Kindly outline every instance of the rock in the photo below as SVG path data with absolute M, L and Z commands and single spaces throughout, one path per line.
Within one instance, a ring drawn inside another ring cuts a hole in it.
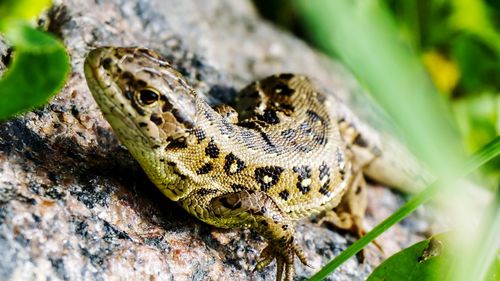
M 72 61 L 72 72 L 63 90 L 46 106 L 0 124 L 0 251 L 3 256 L 0 266 L 0 279 L 5 280 L 244 280 L 273 280 L 275 272 L 274 264 L 262 272 L 251 273 L 259 253 L 265 246 L 261 237 L 249 230 L 221 230 L 197 221 L 160 193 L 149 181 L 138 165 L 114 136 L 88 90 L 83 76 L 82 63 L 87 52 L 95 47 L 105 45 L 140 46 L 154 49 L 165 55 L 211 103 L 231 100 L 236 91 L 253 80 L 278 72 L 300 72 L 315 78 L 346 100 L 358 100 L 361 93 L 351 75 L 338 64 L 317 53 L 301 41 L 260 19 L 249 1 L 211 0 L 150 0 L 107 0 L 91 1 L 63 0 L 56 3 L 44 20 L 46 28 L 64 41 Z M 312 267 L 305 267 L 296 262 L 297 280 L 305 280 L 354 241 L 350 235 L 337 233 L 306 219 L 298 224 L 296 239 L 303 247 Z M 371 226 L 402 203 L 400 196 L 383 187 L 373 187 L 369 191 L 371 197 L 367 222 Z M 363 280 L 382 258 L 378 250 L 370 245 L 365 263 L 361 265 L 355 258 L 349 261 L 330 278 L 337 280 Z M 408 225 L 396 227 L 379 240 L 389 254 L 420 239 Z M 0 41 L 0 55 L 5 63 L 10 52 L 4 43 Z M 0 62 L 0 71 L 4 71 L 4 65 Z

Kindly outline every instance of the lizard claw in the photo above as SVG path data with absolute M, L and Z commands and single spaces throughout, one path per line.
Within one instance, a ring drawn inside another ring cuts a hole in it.
M 261 253 L 259 260 L 253 271 L 261 270 L 267 266 L 276 258 L 277 266 L 276 281 L 281 281 L 283 278 L 283 274 L 285 274 L 285 281 L 292 281 L 294 273 L 294 260 L 296 255 L 304 265 L 309 266 L 306 258 L 304 253 L 298 244 L 292 242 L 283 247 L 278 247 L 278 246 L 269 244 Z

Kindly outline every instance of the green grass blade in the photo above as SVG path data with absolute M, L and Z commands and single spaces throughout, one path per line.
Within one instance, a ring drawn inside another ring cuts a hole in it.
M 477 241 L 478 243 L 477 252 L 473 255 L 474 257 L 471 262 L 470 270 L 466 272 L 467 276 L 462 279 L 465 280 L 487 280 L 488 271 L 500 249 L 500 241 L 499 237 L 500 231 L 500 183 L 497 190 L 496 198 L 491 209 L 491 216 L 484 219 L 483 224 L 484 233 L 481 238 Z

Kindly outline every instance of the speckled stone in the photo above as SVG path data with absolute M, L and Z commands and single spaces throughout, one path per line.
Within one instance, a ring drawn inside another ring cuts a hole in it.
M 348 101 L 359 99 L 360 90 L 352 77 L 338 64 L 316 53 L 304 43 L 260 19 L 249 1 L 217 0 L 98 0 L 94 1 L 60 0 L 44 19 L 45 26 L 64 41 L 72 60 L 72 72 L 63 90 L 47 105 L 7 122 L 0 123 L 0 252 L 2 256 L 0 267 L 0 280 L 249 280 L 270 280 L 274 278 L 275 264 L 260 273 L 252 273 L 258 254 L 266 244 L 255 232 L 247 230 L 221 230 L 202 223 L 189 216 L 178 206 L 164 197 L 149 181 L 138 165 L 116 139 L 91 96 L 84 80 L 82 65 L 86 53 L 94 47 L 105 45 L 141 46 L 155 49 L 171 60 L 197 89 L 206 94 L 211 103 L 231 100 L 236 90 L 253 80 L 277 72 L 299 72 L 314 77 Z M 305 267 L 296 262 L 297 280 L 304 280 L 353 242 L 353 238 L 306 220 L 298 224 L 296 241 L 303 246 L 312 267 Z M 378 187 L 369 189 L 370 196 L 367 225 L 372 226 L 402 203 L 402 198 L 385 188 Z M 369 246 L 364 265 L 351 258 L 330 280 L 363 280 L 383 257 L 374 246 Z M 386 249 L 386 256 L 419 239 L 414 230 L 416 223 L 407 223 L 388 232 L 379 241 Z M 4 62 L 9 56 L 8 46 L 0 40 L 0 72 L 4 71 Z M 413 217 L 409 221 L 420 221 Z

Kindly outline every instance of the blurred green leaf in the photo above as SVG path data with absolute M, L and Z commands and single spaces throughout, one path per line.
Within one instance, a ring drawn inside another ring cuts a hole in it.
M 497 252 L 493 262 L 487 273 L 486 278 L 483 280 L 486 281 L 496 281 L 500 280 L 500 250 Z
M 12 20 L 19 20 L 30 21 L 36 18 L 44 10 L 51 6 L 52 0 L 0 0 L 0 28 L 5 29 L 4 25 L 6 25 Z
M 461 132 L 463 141 L 466 145 L 469 151 L 475 151 L 496 136 L 500 135 L 500 94 L 491 92 L 485 92 L 477 96 L 472 95 L 463 97 L 452 101 L 454 115 Z M 481 169 L 481 173 L 475 173 L 475 180 L 492 189 L 496 188 L 500 178 L 500 158 L 496 158 Z
M 47 100 L 61 89 L 70 69 L 68 56 L 63 45 L 52 35 L 30 27 L 23 19 L 31 18 L 41 11 L 51 1 L 6 1 L 0 2 L 0 30 L 14 49 L 12 62 L 0 80 L 0 121 L 22 112 L 44 104 Z
M 421 241 L 393 255 L 376 268 L 368 278 L 367 281 L 387 281 L 440 280 L 439 275 L 443 273 L 438 269 L 444 266 L 448 267 L 450 262 L 443 253 L 443 247 L 446 247 L 446 242 L 439 235 L 435 237 Z
M 460 81 L 460 85 L 461 91 L 473 95 L 488 90 L 500 90 L 500 79 L 498 79 L 500 72 L 500 57 L 498 57 L 482 43 L 473 37 L 464 35 L 462 36 L 457 36 L 453 41 L 450 52 L 457 62 L 463 77 Z
M 64 48 L 57 40 L 49 35 L 37 30 L 24 26 L 23 34 L 29 38 L 34 43 L 38 42 L 37 39 L 47 48 L 43 51 L 35 48 L 38 52 L 31 52 L 29 48 L 27 50 L 19 49 L 17 50 L 12 64 L 4 75 L 0 81 L 0 120 L 5 119 L 13 115 L 37 106 L 43 105 L 53 94 L 57 93 L 62 86 L 69 71 L 69 60 Z M 52 40 L 52 44 L 48 44 L 48 40 Z
M 476 240 L 472 241 L 473 249 L 467 253 L 467 258 L 464 270 L 460 271 L 461 275 L 461 280 L 469 280 L 494 281 L 499 280 L 500 274 L 499 262 L 500 254 L 500 240 L 498 236 L 500 232 L 500 182 L 497 182 L 498 185 L 496 195 L 493 201 L 488 203 L 488 208 L 477 222 L 474 222 L 470 225 L 473 225 L 481 231 L 481 235 Z M 467 241 L 458 241 L 461 243 L 467 243 Z M 456 256 L 458 254 L 456 253 L 448 253 Z
M 469 96 L 458 99 L 453 102 L 453 109 L 461 132 L 463 132 L 463 138 L 469 151 L 473 151 L 478 149 L 500 133 L 500 96 L 498 93 L 488 92 L 482 93 L 484 94 L 473 96 Z
M 483 1 L 473 0 L 453 0 L 453 14 L 450 20 L 451 25 L 457 28 L 478 36 L 480 38 L 500 57 L 500 35 L 496 30 L 489 17 L 488 7 Z
M 366 281 L 416 281 L 447 280 L 451 272 L 441 270 L 445 268 L 450 269 L 451 264 L 453 264 L 455 259 L 453 253 L 450 252 L 450 244 L 447 235 L 440 234 L 417 243 L 395 254 L 386 260 L 375 269 Z M 493 250 L 493 258 L 478 257 L 480 262 L 486 263 L 480 267 L 485 272 L 474 272 L 471 276 L 472 280 L 477 280 L 494 281 L 499 275 L 500 258 L 498 250 L 495 250 L 497 244 L 485 237 L 485 246 Z M 494 220 L 487 222 L 492 223 Z

